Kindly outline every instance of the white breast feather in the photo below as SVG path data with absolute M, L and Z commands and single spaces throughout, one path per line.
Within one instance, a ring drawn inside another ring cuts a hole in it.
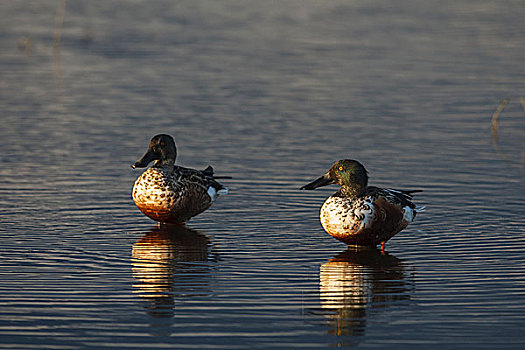
M 362 222 L 362 226 L 365 228 L 369 228 L 372 224 L 373 220 L 375 216 L 374 206 L 370 197 L 367 197 L 362 200 L 359 200 L 356 204 L 356 209 L 353 211 L 358 219 L 360 218 Z
M 371 226 L 375 215 L 374 211 L 374 207 L 370 198 L 368 198 L 355 202 L 347 198 L 332 196 L 326 200 L 321 209 L 320 217 L 323 227 L 330 232 L 338 232 L 341 234 L 347 233 L 353 230 L 357 231 Z

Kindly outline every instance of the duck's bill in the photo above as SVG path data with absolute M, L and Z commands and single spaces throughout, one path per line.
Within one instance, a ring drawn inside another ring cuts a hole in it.
M 131 166 L 133 169 L 138 168 L 143 168 L 147 167 L 149 163 L 153 161 L 158 159 L 157 155 L 151 150 L 148 150 L 143 156 L 132 165 Z
M 317 188 L 335 183 L 330 177 L 328 173 L 327 173 L 310 183 L 300 188 L 302 190 L 312 190 Z

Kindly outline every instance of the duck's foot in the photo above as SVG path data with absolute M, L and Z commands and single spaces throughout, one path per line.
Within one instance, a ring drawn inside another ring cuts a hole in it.
M 165 226 L 176 225 L 181 227 L 185 227 L 185 221 L 183 221 L 176 223 L 159 222 L 161 221 L 158 222 L 158 227 L 160 228 Z

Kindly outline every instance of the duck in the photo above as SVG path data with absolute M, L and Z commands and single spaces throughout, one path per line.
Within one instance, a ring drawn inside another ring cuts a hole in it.
M 146 168 L 153 161 L 153 165 L 143 172 L 135 182 L 132 191 L 132 199 L 141 212 L 150 218 L 160 223 L 184 225 L 186 221 L 210 208 L 220 194 L 228 194 L 228 189 L 216 180 L 220 178 L 232 178 L 227 176 L 218 177 L 214 175 L 214 169 L 210 166 L 203 170 L 198 170 L 175 165 L 177 154 L 175 142 L 172 136 L 165 134 L 160 134 L 153 137 L 145 154 L 130 167 L 134 168 Z
M 364 246 L 376 246 L 380 245 L 383 252 L 386 242 L 414 221 L 416 214 L 425 210 L 425 206 L 418 206 L 412 202 L 413 194 L 423 190 L 398 190 L 368 186 L 368 173 L 364 166 L 356 160 L 350 159 L 342 159 L 333 164 L 327 172 L 315 180 L 301 187 L 300 190 L 313 190 L 320 187 L 335 184 L 340 186 L 339 190 L 326 199 L 320 210 L 320 218 L 321 224 L 325 231 L 336 239 L 349 245 Z

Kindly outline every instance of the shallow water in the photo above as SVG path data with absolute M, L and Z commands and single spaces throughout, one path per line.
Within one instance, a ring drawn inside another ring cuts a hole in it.
M 67 2 L 59 49 L 53 47 L 57 1 L 10 1 L 2 4 L 1 72 L 0 185 L 0 348 L 18 349 L 149 348 L 271 349 L 352 347 L 413 348 L 522 348 L 525 344 L 525 275 L 524 182 L 525 89 L 524 4 L 520 1 L 389 2 L 305 1 L 264 2 L 208 1 L 123 1 Z M 415 200 L 428 208 L 415 222 L 388 243 L 386 256 L 374 250 L 350 249 L 325 234 L 318 220 L 319 207 L 336 187 L 302 192 L 298 188 L 325 172 L 335 159 L 356 158 L 366 165 L 373 185 L 424 190 Z M 159 132 L 175 135 L 179 153 L 178 164 L 202 169 L 211 163 L 218 174 L 234 177 L 223 181 L 231 191 L 184 228 L 159 228 L 135 208 L 129 193 L 138 173 L 129 167 L 145 150 L 150 137 Z M 502 99 L 511 98 L 493 129 L 490 121 Z

